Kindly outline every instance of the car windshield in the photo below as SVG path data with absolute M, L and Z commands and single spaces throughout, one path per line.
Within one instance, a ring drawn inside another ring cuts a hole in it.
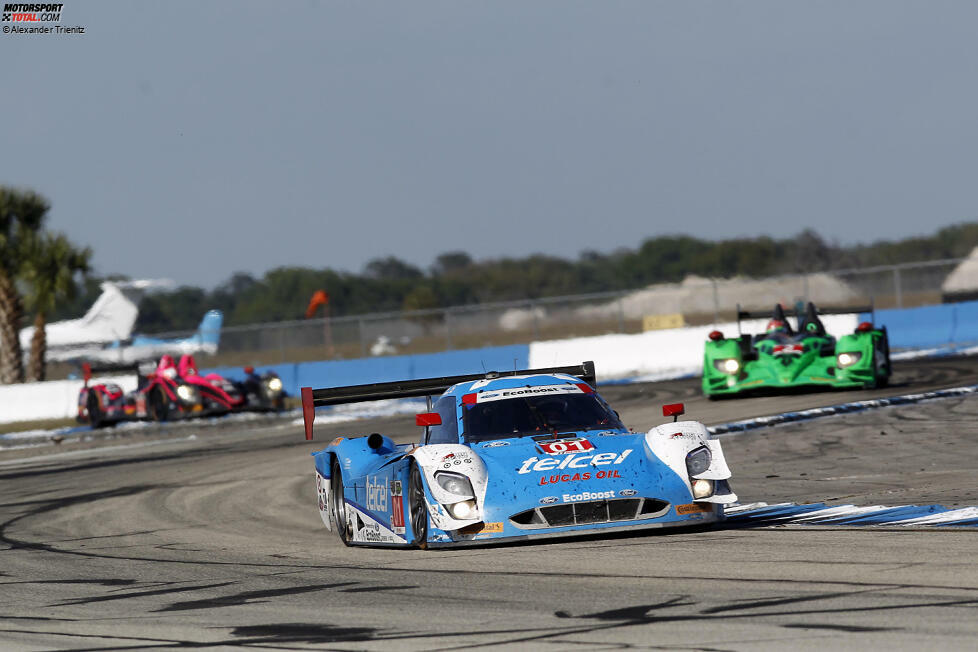
M 511 398 L 463 405 L 464 441 L 474 442 L 537 434 L 604 429 L 608 430 L 625 429 L 615 412 L 594 394 L 566 394 L 558 396 L 538 396 Z

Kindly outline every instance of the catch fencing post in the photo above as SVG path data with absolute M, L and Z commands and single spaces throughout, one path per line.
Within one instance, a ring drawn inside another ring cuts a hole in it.
M 539 341 L 540 337 L 539 323 L 537 311 L 537 303 L 532 300 L 529 303 L 529 308 L 531 312 L 533 323 L 533 341 Z
M 900 271 L 899 267 L 893 267 L 894 280 L 894 284 L 896 307 L 898 309 L 903 307 L 902 298 L 902 292 Z
M 451 315 L 451 310 L 447 308 L 444 312 L 444 316 L 446 335 L 446 350 L 451 350 L 453 347 L 452 328 Z
M 718 290 L 718 286 L 716 278 L 711 277 L 712 287 L 713 291 L 714 313 L 714 325 L 719 323 L 719 305 Z

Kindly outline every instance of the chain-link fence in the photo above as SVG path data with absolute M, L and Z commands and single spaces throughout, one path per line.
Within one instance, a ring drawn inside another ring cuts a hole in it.
M 873 304 L 877 308 L 908 307 L 940 303 L 947 298 L 944 285 L 961 258 L 929 262 L 762 278 L 715 279 L 690 277 L 680 283 L 654 285 L 638 290 L 577 295 L 426 310 L 380 313 L 222 328 L 219 353 L 197 361 L 203 366 L 257 364 L 332 359 L 348 359 L 379 355 L 433 352 L 613 333 L 636 333 L 648 328 L 715 323 L 734 320 L 738 304 L 746 309 L 766 309 L 777 303 L 792 305 L 799 301 L 811 301 L 824 306 L 859 306 Z M 159 335 L 163 337 L 186 337 L 188 332 Z

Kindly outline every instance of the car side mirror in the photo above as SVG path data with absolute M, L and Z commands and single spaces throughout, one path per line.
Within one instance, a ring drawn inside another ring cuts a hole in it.
M 442 422 L 440 414 L 435 412 L 429 413 L 420 413 L 416 414 L 416 425 L 424 427 L 433 426 L 438 426 L 442 425 Z
M 684 414 L 684 403 L 677 403 L 675 404 L 669 404 L 663 405 L 662 411 L 664 417 L 674 416 L 674 421 L 678 421 L 678 416 Z

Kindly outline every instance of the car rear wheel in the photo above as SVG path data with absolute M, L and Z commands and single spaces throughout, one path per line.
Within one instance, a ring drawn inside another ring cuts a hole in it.
M 408 506 L 413 535 L 412 545 L 422 549 L 427 549 L 429 517 L 422 477 L 418 464 L 412 462 L 409 479 L 409 495 Z
M 89 391 L 87 399 L 87 408 L 89 423 L 92 429 L 98 429 L 104 425 L 104 419 L 101 410 L 99 399 L 97 395 L 94 391 Z
M 333 526 L 341 541 L 347 546 L 351 545 L 351 539 L 346 511 L 346 506 L 342 475 L 341 469 L 338 461 L 334 458 L 331 468 L 330 480 L 331 504 L 331 512 L 330 516 L 332 520 Z

